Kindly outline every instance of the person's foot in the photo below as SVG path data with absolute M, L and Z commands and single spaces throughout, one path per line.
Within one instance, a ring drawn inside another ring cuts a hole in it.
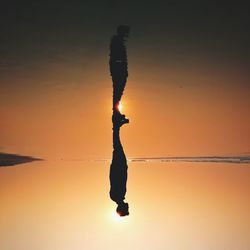
M 118 204 L 116 211 L 121 217 L 124 216 L 130 215 L 129 214 L 128 208 L 129 209 L 128 203 L 122 202 Z
M 115 113 L 114 115 L 113 113 L 112 120 L 112 121 L 115 126 L 119 126 L 120 127 L 124 124 L 129 123 L 129 119 L 126 118 L 125 115 L 124 115 L 120 113 Z
M 121 115 L 121 121 L 120 122 L 121 126 L 124 124 L 129 123 L 129 119 L 124 116 L 126 115 Z

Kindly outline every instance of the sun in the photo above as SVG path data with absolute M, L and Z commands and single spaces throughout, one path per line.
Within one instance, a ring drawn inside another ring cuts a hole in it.
M 122 217 L 114 211 L 113 211 L 111 215 L 112 221 L 118 223 L 119 223 L 125 220 L 125 219 L 126 218 Z
M 121 113 L 122 112 L 123 106 L 121 102 L 121 100 L 118 105 L 118 109 Z

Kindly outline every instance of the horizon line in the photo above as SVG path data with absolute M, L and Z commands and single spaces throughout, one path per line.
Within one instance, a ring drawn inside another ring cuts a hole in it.
M 250 155 L 240 156 L 235 155 L 233 156 L 221 156 L 216 155 L 212 156 L 169 156 L 149 157 L 128 157 L 128 162 L 132 163 L 135 162 L 142 162 L 146 163 L 151 162 L 160 162 L 164 163 L 169 162 L 187 162 L 208 163 L 239 163 L 250 163 Z M 96 160 L 98 161 L 109 161 L 112 159 L 110 158 L 103 158 L 101 159 Z

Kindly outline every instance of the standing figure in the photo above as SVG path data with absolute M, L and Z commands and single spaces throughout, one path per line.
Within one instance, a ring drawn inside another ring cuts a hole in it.
M 128 169 L 126 157 L 120 140 L 120 127 L 124 124 L 129 123 L 129 120 L 124 116 L 126 115 L 121 114 L 118 107 L 121 100 L 128 76 L 127 57 L 125 41 L 129 34 L 129 26 L 121 25 L 117 29 L 117 34 L 113 36 L 111 41 L 110 48 L 110 58 L 109 62 L 111 77 L 112 75 L 113 89 L 113 112 L 112 116 L 113 130 L 113 153 L 112 162 L 110 168 L 110 198 L 118 204 L 116 211 L 120 216 L 124 216 L 129 215 L 128 207 L 128 203 L 124 203 L 126 191 L 127 175 L 127 169 Z

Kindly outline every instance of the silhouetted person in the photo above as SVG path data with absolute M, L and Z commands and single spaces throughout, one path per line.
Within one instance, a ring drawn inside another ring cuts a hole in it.
M 117 34 L 113 36 L 110 46 L 110 58 L 109 62 L 113 85 L 113 113 L 112 117 L 113 129 L 113 153 L 112 162 L 110 168 L 110 198 L 118 204 L 116 211 L 121 216 L 125 216 L 129 214 L 128 209 L 128 204 L 124 202 L 125 198 L 126 191 L 127 173 L 127 162 L 126 158 L 120 139 L 120 127 L 124 124 L 129 122 L 125 115 L 121 114 L 118 108 L 119 103 L 123 94 L 127 79 L 128 75 L 127 62 L 127 56 L 125 42 L 125 38 L 127 38 L 129 34 L 129 26 L 123 26 L 125 25 L 117 27 Z
M 113 153 L 112 162 L 110 168 L 110 182 L 111 186 L 110 191 L 110 196 L 112 200 L 116 202 L 118 206 L 117 208 L 117 212 L 120 216 L 124 216 L 129 214 L 128 211 L 128 204 L 124 202 L 126 192 L 127 172 L 127 167 L 128 169 L 126 157 L 121 144 L 120 139 L 120 127 L 124 124 L 129 122 L 125 118 L 124 120 L 116 121 L 114 125 L 113 126 Z
M 117 113 L 118 111 L 119 113 L 118 106 L 120 101 L 124 90 L 128 75 L 128 69 L 127 56 L 125 42 L 129 35 L 129 26 L 121 25 L 117 27 L 117 34 L 112 37 L 110 45 L 110 58 L 109 62 L 111 77 L 112 75 L 113 89 L 113 112 Z

